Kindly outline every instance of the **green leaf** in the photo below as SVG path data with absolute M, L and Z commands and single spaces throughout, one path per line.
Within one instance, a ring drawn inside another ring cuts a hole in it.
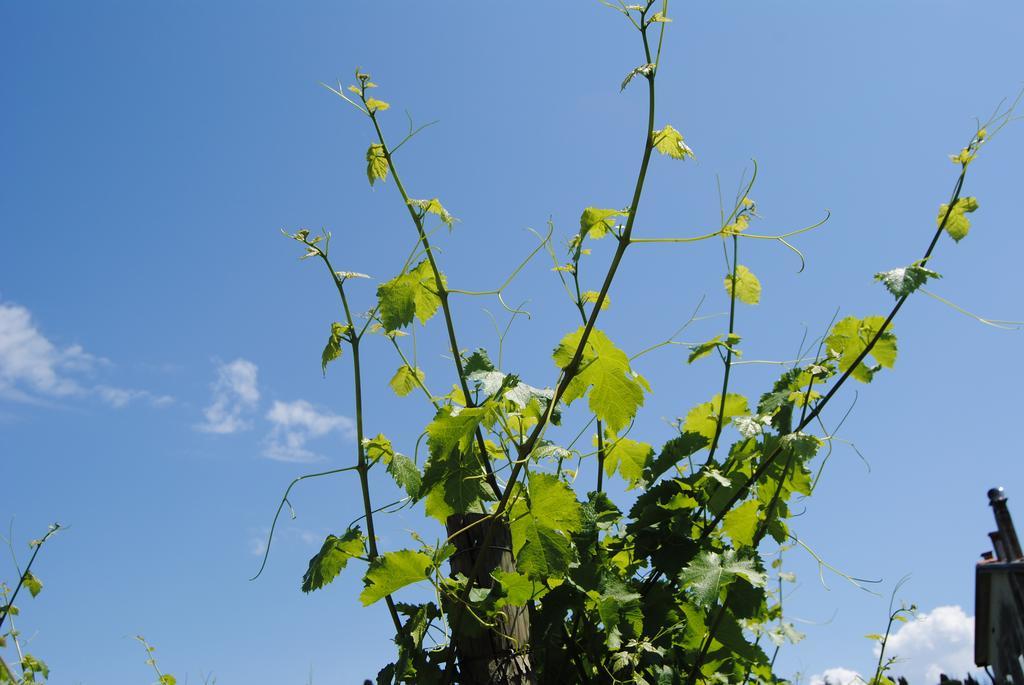
M 581 303 L 596 303 L 599 296 L 599 292 L 591 290 L 586 290 L 581 295 Z M 607 309 L 610 305 L 610 298 L 607 293 L 601 304 L 601 310 Z
M 378 111 L 386 111 L 391 106 L 386 102 L 373 98 L 368 98 L 365 102 L 367 109 L 372 113 Z
M 399 397 L 405 397 L 418 387 L 425 380 L 425 373 L 418 367 L 413 368 L 407 365 L 402 365 L 396 372 L 388 384 Z
M 609 434 L 605 442 L 605 457 L 604 468 L 606 473 L 610 478 L 617 470 L 629 484 L 627 490 L 644 483 L 644 471 L 653 453 L 652 445 L 627 438 L 615 438 L 614 434 Z
M 694 454 L 703 448 L 709 445 L 710 439 L 702 435 L 690 432 L 684 433 L 667 441 L 657 457 L 649 462 L 648 473 L 646 477 L 647 482 L 652 482 L 686 458 Z
M 420 472 L 415 463 L 408 457 L 404 455 L 396 453 L 387 465 L 387 471 L 392 477 L 398 486 L 404 489 L 409 496 L 414 499 L 418 498 L 421 490 L 422 480 Z
M 159 680 L 160 685 L 176 685 L 176 679 L 173 675 L 169 674 L 161 674 Z
M 367 175 L 371 186 L 373 186 L 376 180 L 386 181 L 389 169 L 383 146 L 382 144 L 371 144 L 366 154 L 367 168 Z
M 514 606 L 525 606 L 529 601 L 538 599 L 549 591 L 543 583 L 530 579 L 524 574 L 517 572 L 510 572 L 502 570 L 492 571 L 492 577 L 500 584 L 505 597 L 505 603 Z
M 624 90 L 635 77 L 639 75 L 648 76 L 656 70 L 656 64 L 648 64 L 640 65 L 629 72 L 621 83 L 620 92 Z
M 611 342 L 604 333 L 595 328 L 591 332 L 584 349 L 578 371 L 568 385 L 562 399 L 568 404 L 589 392 L 589 407 L 599 419 L 603 421 L 612 432 L 618 433 L 626 427 L 644 401 L 643 385 L 630 368 L 628 356 Z M 553 356 L 555 363 L 563 370 L 569 365 L 582 337 L 584 328 L 580 326 L 578 330 L 565 336 L 555 350 Z
M 347 530 L 340 538 L 333 535 L 328 535 L 323 544 L 320 551 L 310 559 L 308 568 L 303 577 L 301 588 L 303 592 L 307 593 L 319 589 L 332 582 L 346 566 L 351 557 L 359 557 L 365 554 L 364 537 L 358 526 Z
M 598 239 L 602 238 L 614 229 L 615 225 L 613 218 L 618 217 L 625 216 L 625 212 L 621 210 L 611 209 L 601 209 L 593 207 L 586 207 L 582 214 L 580 220 L 581 235 L 586 234 L 592 239 Z
M 923 266 L 919 263 L 915 263 L 907 267 L 898 268 L 875 274 L 874 279 L 883 283 L 892 295 L 898 299 L 909 295 L 925 284 L 929 278 L 937 279 L 942 278 L 940 274 Z
M 475 432 L 478 426 L 492 426 L 497 417 L 495 402 L 486 402 L 479 407 L 462 409 L 455 415 L 451 407 L 443 407 L 427 427 L 428 443 L 430 454 L 423 477 L 422 492 L 426 494 L 426 513 L 444 523 L 450 514 L 467 512 L 480 501 L 488 499 L 491 494 L 486 484 L 481 463 L 474 444 Z
M 366 573 L 364 580 L 366 586 L 360 595 L 360 600 L 364 606 L 368 606 L 402 588 L 427 578 L 433 566 L 432 558 L 421 552 L 410 550 L 399 550 L 386 553 L 373 561 Z
M 36 682 L 33 674 L 38 673 L 46 680 L 49 676 L 49 668 L 43 661 L 25 652 L 21 659 L 21 666 L 23 673 L 23 682 Z
M 723 410 L 721 425 L 726 426 L 733 417 L 749 414 L 747 398 L 739 394 L 727 393 L 723 407 L 720 393 L 716 394 L 711 401 L 700 404 L 689 411 L 683 423 L 683 431 L 691 433 L 695 433 L 704 437 L 710 442 L 714 440 L 718 419 L 718 411 Z
M 885 319 L 880 316 L 871 316 L 863 319 L 848 317 L 836 323 L 825 341 L 825 345 L 838 360 L 839 370 L 844 372 L 852 367 L 857 358 L 881 329 Z M 851 373 L 852 377 L 862 382 L 871 382 L 873 376 L 881 367 L 892 368 L 897 356 L 896 338 L 890 323 L 876 343 L 869 356 L 874 358 L 877 365 L 870 367 L 862 360 Z
M 735 334 L 729 334 L 723 342 L 722 335 L 718 335 L 708 341 L 694 345 L 688 346 L 691 351 L 687 363 L 692 363 L 711 354 L 716 348 L 721 347 L 728 351 L 732 351 L 734 355 L 741 356 L 741 352 L 734 347 L 740 342 L 741 338 Z
M 963 239 L 968 234 L 971 224 L 965 213 L 972 213 L 978 209 L 979 205 L 975 197 L 964 197 L 959 199 L 949 212 L 949 204 L 943 203 L 940 207 L 937 219 L 937 225 L 941 227 L 945 219 L 945 231 L 957 242 Z M 946 219 L 947 211 L 949 215 Z
M 392 331 L 408 326 L 416 317 L 424 324 L 433 317 L 441 303 L 436 291 L 436 281 L 428 260 L 423 260 L 412 269 L 379 286 L 377 292 L 380 308 L 381 321 L 387 331 Z M 441 275 L 442 284 L 446 284 L 445 277 Z
M 737 265 L 736 269 L 735 290 L 735 295 L 737 299 L 746 304 L 754 305 L 759 303 L 761 294 L 761 284 L 757 277 L 746 267 L 742 265 Z M 733 294 L 733 277 L 731 273 L 725 276 L 724 285 L 726 291 L 731 297 Z
M 32 597 L 36 597 L 41 592 L 43 585 L 41 581 L 29 571 L 25 571 L 23 578 L 23 584 L 29 591 Z
M 334 321 L 331 326 L 331 333 L 328 341 L 322 353 L 322 371 L 325 377 L 328 363 L 340 357 L 343 349 L 341 345 L 344 335 L 349 331 L 349 326 Z
M 720 556 L 717 552 L 704 551 L 693 560 L 680 574 L 679 579 L 681 584 L 692 592 L 695 602 L 702 606 L 710 606 L 717 601 L 720 591 L 730 584 L 737 578 L 742 578 L 755 587 L 763 587 L 766 581 L 766 575 L 757 570 L 753 560 L 738 557 L 735 550 L 727 549 Z
M 571 546 L 567 534 L 579 530 L 581 525 L 581 508 L 571 489 L 553 474 L 531 473 L 528 479 L 528 495 L 516 502 L 510 513 L 513 551 L 516 557 L 518 570 L 532 579 L 541 580 L 553 577 L 561 577 L 566 573 L 572 560 Z
M 464 359 L 464 373 L 468 376 L 477 372 L 486 372 L 496 370 L 485 349 L 480 348 Z
M 441 205 L 438 198 L 430 199 L 411 199 L 407 201 L 409 205 L 419 209 L 422 215 L 433 214 L 439 217 L 443 223 L 451 229 L 457 220 Z
M 750 500 L 728 512 L 723 519 L 723 529 L 736 547 L 746 547 L 753 544 L 753 539 L 760 521 L 759 514 L 760 503 L 756 500 Z
M 675 129 L 670 125 L 666 125 L 663 129 L 652 131 L 651 145 L 660 153 L 669 157 L 682 160 L 688 157 L 693 158 L 694 154 L 692 150 L 685 142 L 680 132 Z

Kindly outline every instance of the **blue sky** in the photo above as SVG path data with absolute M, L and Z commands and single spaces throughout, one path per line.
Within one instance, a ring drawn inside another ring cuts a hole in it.
M 374 674 L 391 656 L 386 611 L 358 607 L 359 572 L 350 572 L 325 591 L 304 597 L 297 585 L 318 540 L 359 515 L 355 484 L 344 476 L 303 483 L 262 578 L 249 583 L 279 494 L 296 474 L 352 463 L 350 381 L 340 367 L 321 379 L 318 356 L 338 309 L 332 286 L 278 231 L 323 226 L 335 232 L 335 265 L 386 280 L 397 272 L 414 237 L 392 183 L 367 187 L 364 157 L 371 133 L 355 111 L 319 86 L 368 68 L 392 107 L 385 120 L 393 140 L 404 132 L 406 107 L 418 123 L 440 120 L 403 149 L 398 164 L 413 197 L 439 197 L 462 222 L 439 242 L 450 284 L 466 289 L 492 289 L 530 249 L 550 216 L 564 241 L 584 207 L 628 205 L 643 129 L 643 93 L 618 84 L 643 59 L 627 23 L 597 2 L 517 3 L 277 3 L 5 3 L 0 6 L 3 99 L 0 132 L 0 519 L 12 520 L 19 552 L 54 519 L 70 526 L 39 557 L 44 594 L 23 604 L 22 628 L 59 683 L 138 683 L 147 677 L 137 632 L 154 642 L 163 668 L 196 683 L 210 671 L 222 682 L 349 682 Z M 729 197 L 755 158 L 761 171 L 755 191 L 764 233 L 807 225 L 832 212 L 827 228 L 800 238 L 808 268 L 775 244 L 744 245 L 742 258 L 764 282 L 762 305 L 739 313 L 747 359 L 791 359 L 806 328 L 814 338 L 833 316 L 885 313 L 892 299 L 870 276 L 919 258 L 957 173 L 948 160 L 1003 97 L 1016 95 L 1024 78 L 1020 3 L 924 1 L 846 3 L 673 2 L 659 85 L 658 123 L 677 127 L 697 154 L 697 163 L 655 159 L 636 234 L 683 235 L 718 227 L 717 175 Z M 968 619 L 936 608 L 956 606 L 973 615 L 973 564 L 993 523 L 983 493 L 997 483 L 1024 502 L 1016 435 L 1024 333 L 988 328 L 923 296 L 915 296 L 896 322 L 901 354 L 895 370 L 840 397 L 826 419 L 833 426 L 859 390 L 859 402 L 841 431 L 870 462 L 870 472 L 851 449 L 838 448 L 795 530 L 829 563 L 856 576 L 883 579 L 876 598 L 825 572 L 826 590 L 810 555 L 792 549 L 785 562 L 800 578 L 785 605 L 809 637 L 780 655 L 779 672 L 809 677 L 830 668 L 871 669 L 874 655 L 863 635 L 884 628 L 889 589 L 907 572 L 913 575 L 900 594 L 930 614 L 955 653 Z M 945 275 L 932 290 L 986 317 L 1023 319 L 1016 268 L 1024 251 L 1017 206 L 1024 135 L 1018 122 L 992 141 L 971 171 L 965 192 L 980 198 L 970 237 L 957 245 L 944 237 L 932 266 Z M 706 294 L 704 313 L 724 312 L 721 247 L 712 242 L 686 246 L 630 248 L 601 325 L 622 348 L 635 352 L 668 336 Z M 504 366 L 538 387 L 555 380 L 549 351 L 575 320 L 549 265 L 539 261 L 525 271 L 507 294 L 532 312 L 507 338 Z M 685 348 L 669 348 L 637 364 L 655 386 L 635 430 L 656 444 L 672 434 L 668 421 L 715 393 L 721 369 L 714 364 L 685 366 Z M 414 398 L 396 399 L 385 386 L 399 360 L 380 344 L 366 353 L 368 430 L 387 433 L 408 454 L 428 413 Z M 463 347 L 497 346 L 486 309 L 501 314 L 495 300 L 463 299 L 454 304 Z M 453 381 L 436 321 L 416 334 L 421 364 L 439 389 Z M 413 509 L 381 523 L 382 548 L 407 547 L 409 530 L 440 534 Z M 737 391 L 758 395 L 777 369 L 750 364 L 736 374 Z M 934 660 L 908 632 L 906 671 L 919 683 Z M 722 331 L 722 317 L 695 324 L 682 338 L 700 341 Z M 607 246 L 591 257 L 594 280 L 608 257 Z M 375 284 L 360 290 L 358 308 L 369 308 Z M 381 501 L 397 492 L 383 480 L 375 484 Z

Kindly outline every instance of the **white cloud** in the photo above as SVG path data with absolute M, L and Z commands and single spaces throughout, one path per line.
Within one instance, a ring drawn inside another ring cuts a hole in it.
M 902 676 L 911 684 L 922 685 L 939 683 L 941 673 L 959 681 L 969 674 L 980 678 L 973 660 L 974 617 L 967 615 L 960 606 L 940 606 L 929 612 L 921 612 L 906 623 L 895 623 L 886 645 L 886 661 L 891 657 L 897 658 L 888 675 L 893 677 Z M 857 672 L 843 667 L 834 667 L 810 677 L 810 685 L 825 685 L 826 680 L 831 685 L 853 685 L 866 683 L 866 679 Z M 876 663 L 880 651 L 880 646 L 876 644 L 874 650 Z M 874 673 L 875 663 L 872 661 L 870 675 Z
M 82 393 L 84 389 L 73 379 L 67 376 L 67 372 L 90 370 L 97 360 L 77 345 L 60 350 L 37 329 L 27 308 L 11 304 L 0 304 L 0 393 L 9 398 L 27 400 L 36 395 L 55 397 L 65 397 Z
M 938 683 L 940 674 L 945 674 L 954 679 L 960 679 L 976 670 L 973 660 L 974 616 L 968 616 L 960 606 L 940 606 L 927 613 L 919 613 L 915 619 L 903 624 L 890 636 L 886 646 L 886 655 L 898 657 L 899 661 L 893 668 L 893 673 L 906 677 L 910 683 Z
M 856 671 L 842 667 L 835 667 L 826 670 L 821 673 L 812 675 L 810 679 L 810 685 L 841 685 L 862 684 L 866 680 Z
M 308 440 L 322 437 L 332 432 L 338 432 L 348 439 L 355 438 L 355 425 L 353 420 L 347 417 L 318 411 L 306 400 L 297 400 L 290 403 L 275 401 L 265 418 L 273 424 L 272 432 L 268 435 L 264 455 L 274 460 L 297 462 L 317 461 L 324 458 L 305 447 Z
M 37 328 L 28 309 L 18 305 L 0 302 L 0 398 L 26 402 L 38 402 L 50 399 L 63 399 L 73 397 L 95 396 L 112 407 L 121 408 L 135 401 L 146 400 L 153 406 L 162 407 L 172 403 L 174 398 L 164 395 L 156 395 L 148 391 L 101 385 L 90 386 L 83 383 L 81 376 L 93 374 L 97 367 L 109 365 L 110 361 L 88 353 L 80 345 L 72 345 L 62 349 L 52 342 Z
M 258 367 L 252 362 L 240 358 L 219 366 L 217 380 L 213 383 L 211 404 L 204 409 L 204 421 L 196 427 L 203 432 L 222 434 L 235 433 L 249 428 L 250 424 L 244 416 L 255 408 L 260 396 L 257 384 Z

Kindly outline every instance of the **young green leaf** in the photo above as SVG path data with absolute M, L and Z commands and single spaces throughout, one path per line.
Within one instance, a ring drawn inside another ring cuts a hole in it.
M 837 357 L 840 371 L 845 371 L 853 366 L 853 363 L 877 334 L 885 320 L 882 316 L 871 316 L 863 319 L 848 317 L 836 323 L 825 341 L 826 347 Z M 870 383 L 874 374 L 882 367 L 893 368 L 897 355 L 897 344 L 896 337 L 892 330 L 892 324 L 889 324 L 872 349 L 870 355 L 877 362 L 875 366 L 870 367 L 862 361 L 853 371 L 851 375 L 861 382 Z
M 374 560 L 368 568 L 364 580 L 366 586 L 360 595 L 360 600 L 364 606 L 368 606 L 406 586 L 426 579 L 434 565 L 430 556 L 414 550 L 400 550 L 386 553 Z
M 404 489 L 409 496 L 414 499 L 418 498 L 421 490 L 422 479 L 418 468 L 414 462 L 406 456 L 396 452 L 391 443 L 382 433 L 373 438 L 364 438 L 363 445 L 367 458 L 371 464 L 378 462 L 385 463 L 387 471 L 395 481 L 398 486 Z
M 341 345 L 344 336 L 349 330 L 349 326 L 334 321 L 331 326 L 331 333 L 328 341 L 322 353 L 322 371 L 325 377 L 328 363 L 340 357 L 343 349 Z
M 451 229 L 457 220 L 443 207 L 436 197 L 431 199 L 409 199 L 408 204 L 419 209 L 422 215 L 428 214 L 433 214 L 439 217 L 443 223 Z
M 377 292 L 380 309 L 380 317 L 386 331 L 393 331 L 407 326 L 412 322 L 414 317 L 424 324 L 433 317 L 440 305 L 440 300 L 436 291 L 436 282 L 428 260 L 423 260 L 412 269 L 379 286 Z M 441 280 L 444 285 L 445 279 L 442 274 Z
M 692 150 L 685 142 L 680 132 L 675 129 L 670 125 L 666 125 L 663 129 L 652 131 L 651 144 L 658 152 L 669 157 L 682 160 L 688 157 L 693 158 L 694 154 Z
M 735 550 L 727 549 L 721 555 L 711 551 L 701 552 L 679 575 L 680 584 L 691 591 L 695 602 L 701 606 L 710 606 L 718 600 L 720 591 L 730 584 L 737 578 L 742 578 L 755 587 L 763 587 L 766 581 L 766 575 L 756 569 L 753 559 L 740 558 Z
M 568 404 L 589 392 L 589 407 L 613 432 L 618 433 L 628 424 L 644 401 L 643 386 L 630 368 L 628 356 L 611 342 L 603 332 L 595 328 L 591 332 L 584 350 L 578 371 L 569 384 L 562 398 Z M 569 365 L 582 337 L 584 328 L 580 326 L 578 330 L 565 336 L 555 350 L 553 356 L 555 363 L 563 369 Z
M 408 457 L 397 452 L 387 464 L 387 471 L 392 477 L 396 483 L 400 487 L 414 500 L 418 498 L 421 490 L 422 478 L 419 470 L 415 463 Z
M 41 592 L 43 585 L 41 581 L 29 571 L 26 571 L 23 576 L 23 584 L 29 591 L 32 597 L 36 597 Z
M 479 456 L 476 452 L 474 441 L 477 426 L 489 427 L 497 420 L 496 405 L 492 400 L 474 408 L 463 408 L 456 414 L 451 407 L 443 407 L 427 427 L 428 443 L 430 454 L 423 476 L 422 491 L 426 496 L 426 513 L 444 523 L 451 514 L 464 513 L 491 494 L 486 484 Z
M 655 71 L 656 65 L 649 63 L 638 66 L 629 72 L 621 83 L 620 92 L 625 90 L 625 89 L 634 78 L 639 75 L 648 76 Z
M 683 423 L 683 431 L 691 433 L 695 433 L 704 437 L 709 441 L 713 441 L 718 423 L 718 413 L 723 407 L 720 394 L 716 394 L 711 401 L 700 404 L 689 411 Z M 743 395 L 728 393 L 725 399 L 723 415 L 721 421 L 723 428 L 734 417 L 749 414 L 748 401 Z
M 614 217 L 620 217 L 625 215 L 624 210 L 606 209 L 601 209 L 593 207 L 586 207 L 581 215 L 580 221 L 581 235 L 587 235 L 592 239 L 601 239 L 615 228 Z
M 391 106 L 386 102 L 372 98 L 368 98 L 365 102 L 366 107 L 371 114 L 377 111 L 385 111 Z
M 367 175 L 369 181 L 372 187 L 376 180 L 386 181 L 388 173 L 388 164 L 383 145 L 375 143 L 370 145 L 366 153 L 367 169 Z
M 753 305 L 759 303 L 761 292 L 761 284 L 757 277 L 746 267 L 742 265 L 737 265 L 736 270 L 735 297 L 743 303 Z M 725 290 L 732 297 L 733 291 L 733 278 L 732 274 L 728 274 L 725 278 L 724 282 Z
M 572 550 L 567 534 L 579 530 L 581 523 L 581 509 L 571 489 L 555 475 L 539 473 L 530 473 L 528 479 L 528 496 L 517 500 L 510 513 L 513 552 L 516 556 L 518 570 L 532 579 L 541 580 L 552 577 L 561 577 L 567 571 L 572 560 Z
M 942 278 L 940 274 L 923 266 L 919 262 L 906 267 L 898 268 L 875 274 L 874 279 L 883 283 L 892 295 L 898 299 L 909 295 L 925 284 L 929 278 L 937 279 Z
M 959 199 L 949 212 L 949 204 L 943 203 L 940 207 L 937 219 L 937 225 L 942 226 L 944 219 L 946 232 L 957 242 L 963 239 L 968 234 L 971 224 L 965 213 L 972 213 L 978 209 L 979 205 L 975 197 L 964 197 Z M 949 215 L 946 220 L 947 211 Z
M 542 582 L 529 579 L 526 575 L 518 572 L 512 572 L 501 570 L 492 571 L 492 576 L 500 585 L 505 596 L 503 603 L 514 606 L 525 606 L 529 601 L 538 599 L 549 591 Z
M 644 472 L 653 453 L 652 445 L 627 438 L 616 438 L 614 434 L 609 434 L 605 441 L 605 460 L 604 464 L 605 472 L 610 478 L 617 470 L 629 484 L 627 489 L 631 489 L 644 483 Z
M 756 500 L 750 500 L 731 510 L 723 519 L 723 530 L 737 548 L 752 545 L 754 536 L 760 522 L 759 513 L 760 502 Z
M 741 356 L 742 352 L 734 347 L 742 340 L 738 335 L 733 334 L 729 334 L 723 342 L 723 335 L 718 335 L 705 342 L 688 346 L 691 351 L 687 361 L 688 364 L 710 355 L 712 351 L 719 347 L 732 352 L 736 356 Z
M 596 291 L 588 290 L 581 294 L 581 299 L 582 303 L 596 303 L 600 294 Z M 610 297 L 606 295 L 601 304 L 601 310 L 607 309 L 610 305 Z
M 346 566 L 349 560 L 354 557 L 362 557 L 365 553 L 365 538 L 358 527 L 348 528 L 341 538 L 328 534 L 319 552 L 310 559 L 308 568 L 303 577 L 301 588 L 304 594 L 319 589 L 332 582 Z
M 413 368 L 407 365 L 402 365 L 396 372 L 389 382 L 391 389 L 400 397 L 405 397 L 418 387 L 424 381 L 425 375 L 423 371 L 417 367 Z

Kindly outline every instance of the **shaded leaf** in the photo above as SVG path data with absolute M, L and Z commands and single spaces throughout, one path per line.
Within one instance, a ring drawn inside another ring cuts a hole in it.
M 362 557 L 365 553 L 365 539 L 358 526 L 347 530 L 341 538 L 328 534 L 319 552 L 310 559 L 308 568 L 303 577 L 301 588 L 303 592 L 307 593 L 319 589 L 332 582 L 346 566 L 351 557 Z

